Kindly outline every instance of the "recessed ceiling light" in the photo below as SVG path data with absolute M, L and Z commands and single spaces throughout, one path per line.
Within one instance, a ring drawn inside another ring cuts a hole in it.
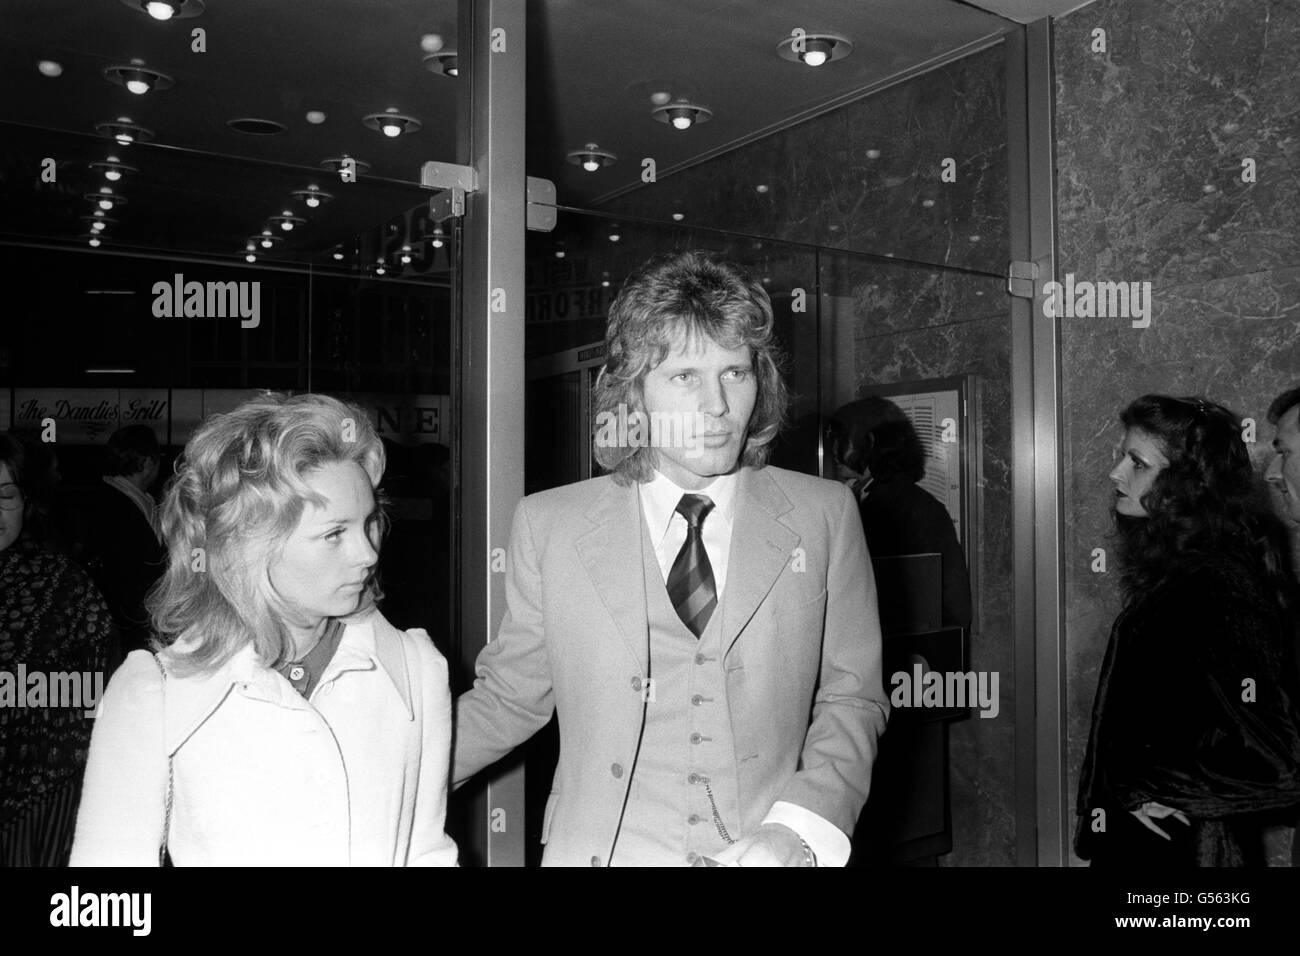
M 344 254 L 340 251 L 335 251 L 332 255 L 335 260 L 340 261 L 344 259 Z
M 200 0 L 121 0 L 121 2 L 135 10 L 145 13 L 155 20 L 162 21 L 191 18 L 197 17 L 204 12 L 205 4 Z
M 799 31 L 798 35 L 787 36 L 778 44 L 777 51 L 781 58 L 813 67 L 818 67 L 828 62 L 843 59 L 852 54 L 853 44 L 847 38 L 833 34 L 810 34 Z
M 881 154 L 881 150 L 873 148 L 867 150 L 865 154 L 868 159 L 874 160 L 880 158 Z
M 459 75 L 458 57 L 455 49 L 448 48 L 424 57 L 423 62 L 426 68 L 433 73 L 453 78 Z
M 761 194 L 765 194 L 769 192 L 770 188 L 767 184 L 759 184 L 755 186 L 755 191 Z
M 93 193 L 85 194 L 85 198 L 97 204 L 100 209 L 106 212 L 117 206 L 126 205 L 126 200 L 107 187 L 102 187 L 98 193 Z
M 422 125 L 417 119 L 397 112 L 393 109 L 382 113 L 369 115 L 363 118 L 362 122 L 368 128 L 380 131 L 388 138 L 396 138 L 405 133 L 413 133 L 419 130 Z
M 174 85 L 174 81 L 171 77 L 140 65 L 116 66 L 105 69 L 103 75 L 108 81 L 124 86 L 133 94 L 140 95 L 153 91 L 166 90 Z
M 668 124 L 679 130 L 686 130 L 697 124 L 705 122 L 712 118 L 712 112 L 704 107 L 682 101 L 672 103 L 657 107 L 652 112 L 652 117 L 657 121 Z
M 333 195 L 327 192 L 323 191 L 317 186 L 313 184 L 302 190 L 297 190 L 292 193 L 293 196 L 306 204 L 309 208 L 317 208 L 333 199 Z
M 345 155 L 340 157 L 330 157 L 321 161 L 319 165 L 323 168 L 337 174 L 342 172 L 345 161 L 350 163 L 357 176 L 363 175 L 371 168 L 371 164 L 362 160 L 349 157 Z
M 153 139 L 154 135 L 152 131 L 133 123 L 127 117 L 121 117 L 116 121 L 96 124 L 95 130 L 102 135 L 113 138 L 121 145 L 129 145 L 135 142 L 146 142 Z
M 673 212 L 672 215 L 672 219 L 679 222 L 685 219 L 684 214 L 680 212 Z
M 89 168 L 103 171 L 104 178 L 111 182 L 116 182 L 122 179 L 124 175 L 134 173 L 138 171 L 135 167 L 120 163 L 116 156 L 110 156 L 106 161 L 89 163 Z
M 227 121 L 228 126 L 238 132 L 250 135 L 266 136 L 279 134 L 285 131 L 286 127 L 281 123 L 266 119 L 246 117 Z
M 600 149 L 596 143 L 587 143 L 584 149 L 568 153 L 566 159 L 570 164 L 581 165 L 587 172 L 595 172 L 604 166 L 611 165 L 617 158 L 613 153 Z
M 41 60 L 38 64 L 38 71 L 44 75 L 51 78 L 60 76 L 63 71 L 63 67 L 58 62 L 50 60 Z
M 323 111 L 317 110 L 311 110 L 306 113 L 305 117 L 308 122 L 314 125 L 322 124 L 326 120 L 326 115 Z

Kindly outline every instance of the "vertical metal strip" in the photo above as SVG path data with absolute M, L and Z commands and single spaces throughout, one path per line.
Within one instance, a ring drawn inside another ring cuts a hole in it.
M 1033 866 L 1037 861 L 1038 789 L 1035 769 L 1037 760 L 1035 607 L 1034 550 L 1034 457 L 1032 302 L 1012 295 L 1010 301 L 1011 369 L 1011 448 L 1014 658 L 1015 662 L 1015 756 L 1014 791 L 1016 863 L 1021 866 Z M 1005 41 L 1006 116 L 1009 196 L 1010 256 L 1012 260 L 1030 260 L 1029 136 L 1026 97 L 1026 37 L 1023 29 L 1008 34 Z
M 1021 865 L 1061 866 L 1068 862 L 1066 707 L 1063 594 L 1060 356 L 1059 319 L 1044 317 L 1042 289 L 1056 274 L 1054 118 L 1054 88 L 1050 18 L 1042 18 L 1007 38 L 1008 140 L 1012 258 L 1038 265 L 1034 299 L 1012 298 L 1012 362 L 1013 522 L 1016 672 L 1016 784 L 1017 862 Z
M 519 0 L 459 0 L 457 42 L 462 80 L 469 79 L 468 103 L 462 91 L 462 117 L 468 117 L 467 155 L 457 158 L 476 169 L 477 191 L 469 195 L 464 232 L 460 352 L 460 571 L 462 584 L 460 626 L 461 665 L 470 670 L 479 651 L 496 633 L 505 611 L 504 574 L 491 572 L 493 551 L 506 548 L 513 511 L 523 493 L 524 447 L 524 276 L 526 216 L 525 151 L 525 4 Z M 525 844 L 523 767 L 519 765 L 488 782 L 485 805 L 475 808 L 475 842 L 481 837 L 488 866 L 523 866 Z
M 1062 436 L 1059 318 L 1045 316 L 1043 288 L 1057 273 L 1054 107 L 1055 86 L 1051 18 L 1043 18 L 1027 26 L 1027 97 L 1031 259 L 1040 266 L 1033 304 L 1034 434 L 1035 588 L 1037 650 L 1037 690 L 1039 811 L 1038 816 L 1038 861 L 1040 865 L 1068 865 L 1067 718 L 1064 593 Z

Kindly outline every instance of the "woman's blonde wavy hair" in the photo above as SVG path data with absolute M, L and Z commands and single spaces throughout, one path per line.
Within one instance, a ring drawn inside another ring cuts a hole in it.
M 248 400 L 231 412 L 208 417 L 189 441 L 166 488 L 161 509 L 161 529 L 169 551 L 167 570 L 146 600 L 155 630 L 155 648 L 164 654 L 170 672 L 179 677 L 218 669 L 238 650 L 251 642 L 264 665 L 275 666 L 290 658 L 293 645 L 287 624 L 299 618 L 270 583 L 269 568 L 296 527 L 307 503 L 326 504 L 303 480 L 314 470 L 333 463 L 356 462 L 377 489 L 385 468 L 385 450 L 364 411 L 326 395 L 306 394 L 291 397 L 270 393 Z M 368 613 L 382 595 L 372 577 L 353 617 Z M 370 532 L 377 551 L 384 530 L 383 513 Z

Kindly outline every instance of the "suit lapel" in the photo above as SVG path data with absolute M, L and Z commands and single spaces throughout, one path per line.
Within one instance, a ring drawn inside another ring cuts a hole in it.
M 586 515 L 592 528 L 576 541 L 575 545 L 585 570 L 638 666 L 644 666 L 648 610 L 644 598 L 645 590 L 641 531 L 643 522 L 636 484 L 620 487 L 611 479 Z
M 722 603 L 723 617 L 721 638 L 725 656 L 778 578 L 800 541 L 799 535 L 777 519 L 794 506 L 766 469 L 745 468 L 740 472 L 725 592 Z

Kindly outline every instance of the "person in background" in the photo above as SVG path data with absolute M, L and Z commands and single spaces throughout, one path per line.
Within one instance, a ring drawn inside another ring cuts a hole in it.
M 909 418 L 897 405 L 878 395 L 847 404 L 836 412 L 827 431 L 832 456 L 839 468 L 841 477 L 856 492 L 869 551 L 874 558 L 939 552 L 942 557 L 942 625 L 970 627 L 972 616 L 970 582 L 965 557 L 948 511 L 937 499 L 917 484 L 925 476 L 925 450 Z
M 1296 588 L 1275 519 L 1263 497 L 1242 436 L 1239 416 L 1205 399 L 1146 395 L 1131 403 L 1119 416 L 1125 430 L 1112 480 L 1124 607 L 1116 619 L 1101 667 L 1077 799 L 1076 853 L 1096 866 L 1240 866 L 1289 864 L 1291 831 L 1300 810 L 1300 731 L 1296 717 L 1297 681 L 1288 653 L 1295 634 Z
M 149 648 L 151 632 L 144 601 L 147 592 L 163 574 L 166 552 L 159 531 L 156 505 L 150 491 L 159 474 L 162 451 L 152 430 L 146 425 L 133 425 L 115 430 L 108 442 L 102 482 L 81 502 L 84 550 L 80 558 L 108 602 L 122 643 L 112 663 L 116 664 L 129 652 Z
M 827 446 L 840 478 L 854 491 L 872 559 L 937 552 L 941 557 L 940 626 L 970 628 L 973 602 L 965 557 L 947 509 L 918 483 L 925 475 L 925 450 L 909 418 L 898 406 L 881 396 L 869 396 L 841 407 L 827 422 Z M 952 844 L 948 756 L 949 722 L 921 721 L 906 712 L 895 715 L 882 742 L 879 762 L 880 780 L 858 822 L 850 865 L 856 867 L 894 863 L 933 867 Z M 891 603 L 900 600 L 897 583 L 877 582 L 882 621 L 903 621 L 907 615 Z
M 39 444 L 0 432 L 0 671 L 12 677 L 11 692 L 24 695 L 22 707 L 17 700 L 0 700 L 0 866 L 61 866 L 67 863 L 91 724 L 88 714 L 97 701 L 56 699 L 51 674 L 77 675 L 79 688 L 101 688 L 113 631 L 111 614 L 91 581 L 69 557 L 46 550 L 43 543 L 46 518 L 44 502 L 49 476 Z M 19 682 L 20 666 L 27 675 L 47 675 L 45 706 L 32 706 L 29 681 Z
M 1271 404 L 1267 414 L 1268 421 L 1276 427 L 1272 443 L 1274 454 L 1265 473 L 1266 480 L 1279 495 L 1282 510 L 1289 526 L 1291 554 L 1295 563 L 1295 556 L 1300 555 L 1300 385 L 1280 394 Z M 1297 825 L 1293 848 L 1293 865 L 1300 865 L 1300 825 Z M 1298 676 L 1300 674 L 1300 632 L 1291 649 Z
M 1267 414 L 1269 422 L 1276 427 L 1272 445 L 1274 453 L 1264 477 L 1281 496 L 1285 512 L 1294 524 L 1300 525 L 1300 385 L 1278 396 L 1271 404 Z
M 140 650 L 129 655 L 108 686 L 94 730 L 72 857 L 73 865 L 158 865 L 166 851 L 176 865 L 455 865 L 458 853 L 444 826 L 450 755 L 451 709 L 447 664 L 423 630 L 398 631 L 377 611 L 374 574 L 385 519 L 374 494 L 385 469 L 384 450 L 365 412 L 327 396 L 266 394 L 206 420 L 191 439 L 166 492 L 161 525 L 170 548 L 167 574 L 148 600 L 158 639 L 156 657 Z

